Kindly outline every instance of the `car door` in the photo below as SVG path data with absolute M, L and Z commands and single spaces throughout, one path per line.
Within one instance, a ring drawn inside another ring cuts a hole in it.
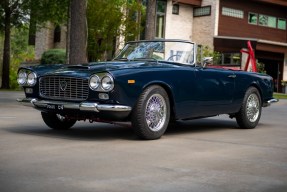
M 205 116 L 206 115 L 212 115 L 224 113 L 228 105 L 232 104 L 233 100 L 235 85 L 236 74 L 231 70 L 213 68 L 197 67 L 195 70 L 197 90 L 196 96 L 200 110 L 200 113 Z

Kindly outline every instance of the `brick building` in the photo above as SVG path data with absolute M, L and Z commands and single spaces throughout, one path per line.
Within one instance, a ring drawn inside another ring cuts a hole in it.
M 50 49 L 54 49 L 58 48 L 62 49 L 66 49 L 67 29 L 67 27 L 65 26 L 56 26 L 53 24 L 49 22 L 47 22 L 44 27 L 40 29 L 36 32 L 35 39 L 35 59 L 38 60 L 39 60 L 44 52 Z

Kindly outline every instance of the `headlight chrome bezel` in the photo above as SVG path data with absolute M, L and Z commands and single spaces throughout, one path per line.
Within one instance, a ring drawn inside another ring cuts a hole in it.
M 95 74 L 91 76 L 89 80 L 89 85 L 90 89 L 95 90 L 97 90 L 99 86 L 101 81 L 100 80 L 99 76 Z M 91 85 L 94 84 L 96 85 Z
M 29 74 L 28 72 L 27 79 L 27 85 L 30 86 L 34 86 L 35 85 L 37 81 L 37 77 L 36 73 L 32 72 L 30 72 Z
M 26 69 L 20 69 L 18 72 L 17 77 L 17 81 L 20 86 L 24 86 L 33 87 L 37 82 L 37 74 L 34 72 L 30 70 Z
M 28 76 L 26 71 L 22 69 L 20 70 L 19 71 L 17 75 L 17 81 L 20 86 L 24 86 L 26 84 Z
M 114 78 L 108 73 L 97 73 L 99 74 L 94 74 L 91 76 L 90 77 L 89 82 L 89 86 L 91 90 L 101 92 L 109 92 L 113 90 L 114 88 Z M 98 81 L 99 83 L 97 87 L 95 86 L 91 86 L 91 82 L 96 79 L 94 78 L 98 78 Z
M 106 91 L 109 91 L 113 90 L 114 86 L 114 81 L 112 77 L 108 74 L 104 76 L 101 80 L 101 85 L 102 89 Z

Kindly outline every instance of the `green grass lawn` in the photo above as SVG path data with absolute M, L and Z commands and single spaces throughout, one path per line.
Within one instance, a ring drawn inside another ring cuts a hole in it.
M 274 98 L 279 99 L 287 99 L 287 94 L 279 93 L 275 93 L 273 94 Z

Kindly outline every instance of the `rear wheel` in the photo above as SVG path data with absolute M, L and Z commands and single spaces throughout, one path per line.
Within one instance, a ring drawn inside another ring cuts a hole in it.
M 261 112 L 262 108 L 261 99 L 260 95 L 258 91 L 255 87 L 252 87 L 247 90 L 241 107 L 239 112 L 236 115 L 236 119 L 237 123 L 240 127 L 241 128 L 249 129 L 254 128 L 256 127 L 259 121 L 261 116 Z
M 134 109 L 132 113 L 132 125 L 136 134 L 143 139 L 158 139 L 163 135 L 167 128 L 169 122 L 170 114 L 170 109 L 169 98 L 166 92 L 161 86 L 154 85 L 145 89 L 143 93 L 140 96 Z
M 58 130 L 66 130 L 71 128 L 76 122 L 76 120 L 66 119 L 65 117 L 58 114 L 53 113 L 49 113 L 41 112 L 42 118 L 46 125 L 53 129 Z

